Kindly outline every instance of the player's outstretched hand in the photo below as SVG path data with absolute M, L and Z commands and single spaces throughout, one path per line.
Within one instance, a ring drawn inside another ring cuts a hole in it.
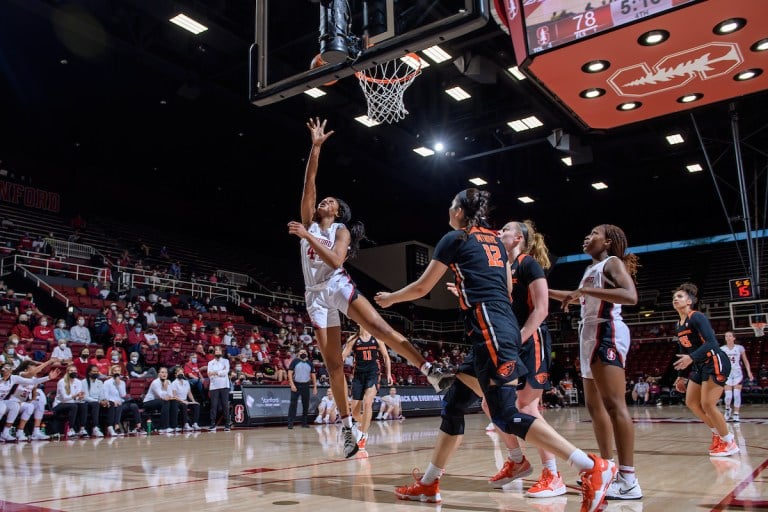
M 333 129 L 325 133 L 325 129 L 327 121 L 326 119 L 321 120 L 318 117 L 314 118 L 310 118 L 306 125 L 309 129 L 312 137 L 312 142 L 314 146 L 320 146 L 334 133 Z
M 297 236 L 301 238 L 308 238 L 309 234 L 305 226 L 300 222 L 294 221 L 290 221 L 288 225 L 289 234 Z

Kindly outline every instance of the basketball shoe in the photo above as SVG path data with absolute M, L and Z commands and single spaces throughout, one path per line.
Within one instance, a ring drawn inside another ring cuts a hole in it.
M 615 480 L 610 485 L 607 492 L 606 499 L 613 500 L 631 500 L 640 499 L 643 497 L 641 488 L 637 479 L 635 479 L 634 483 L 629 483 L 620 472 L 618 473 Z
M 487 480 L 490 486 L 494 488 L 501 488 L 505 485 L 517 479 L 522 478 L 531 474 L 533 470 L 528 460 L 524 456 L 522 462 L 515 462 L 507 458 L 499 472 Z
M 720 439 L 719 435 L 716 433 L 712 433 L 712 438 L 711 443 L 708 449 L 709 452 L 711 452 L 718 446 Z
M 358 446 L 360 450 L 364 450 L 366 448 L 366 444 L 368 436 L 368 434 L 366 433 L 361 433 L 360 438 L 357 443 Z
M 496 430 L 495 424 L 492 422 L 491 422 L 485 427 L 486 432 L 495 432 Z
M 355 434 L 351 427 L 345 427 L 342 427 L 343 447 L 343 451 L 345 458 L 349 458 L 353 456 L 359 449 Z
M 714 449 L 709 452 L 709 455 L 713 457 L 723 457 L 733 455 L 739 452 L 740 449 L 733 438 L 730 442 L 726 442 L 719 438 L 718 439 L 718 444 Z
M 455 374 L 433 364 L 429 369 L 426 376 L 428 381 L 433 387 L 437 393 L 440 393 L 447 389 L 452 384 L 455 379 Z
M 732 415 L 732 411 L 730 408 L 726 408 L 724 414 L 724 418 L 727 422 L 728 421 L 731 419 Z
M 593 468 L 589 470 L 585 470 L 580 473 L 580 477 L 582 482 L 582 497 L 581 512 L 594 512 L 599 509 L 605 498 L 607 490 L 613 480 L 614 480 L 617 470 L 615 463 L 601 458 L 594 454 L 589 454 L 589 458 L 593 460 L 594 464 Z
M 421 476 L 417 469 L 413 469 L 412 475 L 415 480 L 413 484 L 395 488 L 395 493 L 398 499 L 434 503 L 441 503 L 441 498 L 439 488 L 439 478 L 430 484 L 425 484 L 421 483 Z
M 544 467 L 540 479 L 526 492 L 526 496 L 537 498 L 547 498 L 560 496 L 566 493 L 567 489 L 559 472 L 555 473 Z

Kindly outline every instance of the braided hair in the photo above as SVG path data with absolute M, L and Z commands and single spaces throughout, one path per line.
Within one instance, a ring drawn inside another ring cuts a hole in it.
M 605 238 L 611 241 L 608 251 L 609 255 L 618 257 L 623 261 L 628 272 L 636 282 L 637 272 L 640 266 L 638 256 L 632 253 L 627 253 L 628 243 L 627 238 L 623 230 L 617 226 L 610 224 L 603 224 L 602 227 L 605 233 Z
M 464 214 L 467 225 L 464 230 L 463 239 L 466 240 L 470 229 L 474 227 L 489 227 L 487 217 L 490 205 L 490 193 L 486 191 L 482 191 L 476 188 L 470 188 L 461 191 L 455 198 L 455 202 L 464 210 Z

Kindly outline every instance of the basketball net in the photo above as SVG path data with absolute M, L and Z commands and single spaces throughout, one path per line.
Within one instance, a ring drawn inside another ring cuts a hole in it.
M 764 331 L 766 324 L 767 323 L 761 322 L 750 323 L 754 333 L 755 338 L 756 337 L 763 337 L 764 335 Z
M 421 72 L 421 60 L 416 54 L 408 54 L 409 60 L 396 59 L 379 64 L 371 68 L 355 73 L 366 98 L 367 104 L 367 117 L 377 123 L 385 122 L 390 123 L 402 120 L 408 113 L 403 102 L 403 94 Z M 417 68 L 412 67 L 406 61 L 416 64 Z

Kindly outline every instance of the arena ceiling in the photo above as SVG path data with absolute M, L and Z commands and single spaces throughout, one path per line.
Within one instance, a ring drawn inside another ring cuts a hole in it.
M 327 88 L 322 102 L 302 95 L 257 108 L 248 99 L 248 50 L 254 39 L 254 5 L 252 1 L 88 0 L 6 0 L 0 6 L 0 167 L 41 188 L 63 190 L 65 211 L 110 215 L 175 230 L 187 229 L 226 241 L 251 240 L 262 250 L 281 251 L 283 246 L 296 248 L 284 225 L 298 216 L 304 165 L 310 142 L 305 123 L 310 116 L 326 117 L 335 133 L 323 148 L 318 193 L 343 197 L 366 225 L 371 239 L 380 244 L 416 240 L 432 245 L 446 229 L 449 200 L 475 176 L 485 177 L 495 200 L 495 223 L 512 218 L 533 218 L 555 254 L 579 253 L 583 236 L 597 223 L 615 223 L 625 228 L 632 246 L 743 230 L 746 212 L 755 227 L 765 227 L 766 167 L 768 144 L 765 115 L 768 104 L 766 91 L 606 131 L 586 131 L 529 81 L 517 81 L 504 70 L 512 64 L 513 46 L 496 21 L 450 45 L 453 52 L 482 65 L 471 71 L 449 62 L 426 70 L 404 94 L 409 115 L 401 122 L 368 129 L 351 119 L 366 107 L 361 91 L 353 76 Z M 558 129 L 591 150 L 591 161 L 568 167 L 547 138 Z M 191 12 L 210 28 L 196 37 L 167 21 L 179 11 Z M 533 113 L 543 121 L 542 128 L 516 133 L 506 122 Z M 297 0 L 292 22 L 317 20 L 317 3 Z M 474 95 L 470 101 L 457 103 L 442 92 L 444 86 L 458 81 Z M 444 139 L 447 149 L 429 158 L 416 156 L 413 146 Z M 738 182 L 734 136 L 739 140 L 748 206 L 743 208 Z M 681 132 L 686 142 L 671 147 L 664 136 Z M 705 170 L 691 174 L 685 168 L 699 162 Z M 609 185 L 605 191 L 591 188 L 597 180 Z M 519 195 L 535 199 L 530 205 L 518 202 Z

